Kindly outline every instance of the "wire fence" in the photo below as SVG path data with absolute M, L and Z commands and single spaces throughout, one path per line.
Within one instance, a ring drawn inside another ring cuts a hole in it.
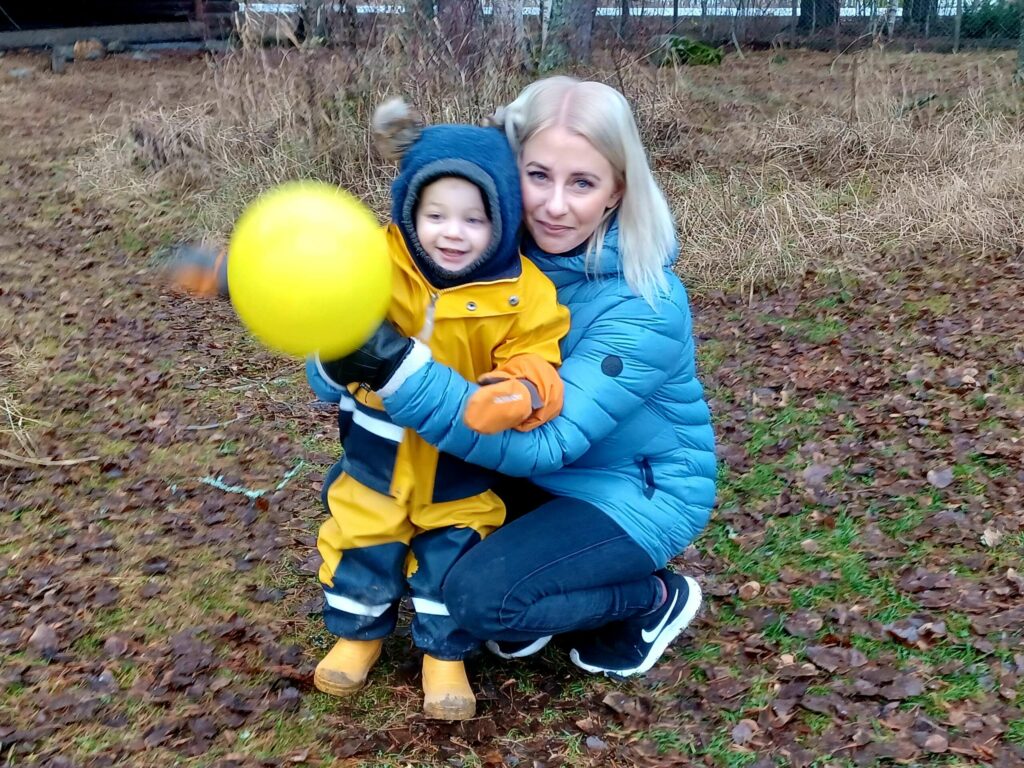
M 700 38 L 715 38 L 725 29 L 743 39 L 765 40 L 786 31 L 808 35 L 830 32 L 847 36 L 869 35 L 878 38 L 943 39 L 957 49 L 961 44 L 986 45 L 1014 45 L 1021 37 L 1024 0 L 618 0 L 599 0 L 596 16 L 660 21 L 662 28 Z M 401 3 L 361 3 L 346 0 L 357 14 L 387 15 L 405 13 L 406 5 Z M 303 3 L 239 3 L 239 7 L 261 12 L 284 13 L 301 10 Z M 523 15 L 536 17 L 548 10 L 544 5 L 552 0 L 526 0 Z M 493 8 L 489 0 L 480 5 L 484 16 L 490 15 Z M 334 3 L 340 9 L 344 3 Z

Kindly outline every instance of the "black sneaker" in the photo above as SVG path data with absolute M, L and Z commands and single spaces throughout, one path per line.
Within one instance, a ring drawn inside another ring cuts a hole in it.
M 530 641 L 503 641 L 487 640 L 485 645 L 492 653 L 504 659 L 514 659 L 527 657 L 541 651 L 553 638 L 549 635 Z
M 646 673 L 654 666 L 671 643 L 693 620 L 701 604 L 701 591 L 695 579 L 660 570 L 658 574 L 666 584 L 668 592 L 664 605 L 653 613 L 616 623 L 590 633 L 581 633 L 570 653 L 570 659 L 577 666 L 589 672 L 624 677 Z

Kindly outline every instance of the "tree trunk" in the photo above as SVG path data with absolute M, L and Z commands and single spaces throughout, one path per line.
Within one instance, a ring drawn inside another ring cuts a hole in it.
M 593 26 L 598 0 L 552 0 L 551 12 L 546 49 L 543 60 L 543 69 L 547 70 L 590 61 Z
M 630 9 L 629 0 L 620 0 L 619 37 L 624 39 L 626 35 L 630 13 Z
M 437 11 L 434 0 L 413 0 L 410 2 L 406 3 L 406 12 L 411 15 L 415 22 L 419 22 L 423 20 L 431 20 L 435 18 Z
M 488 44 L 488 50 L 497 55 L 500 60 L 507 60 L 523 65 L 526 61 L 526 38 L 523 14 L 524 8 L 523 0 L 493 0 L 492 34 Z
M 903 15 L 904 23 L 913 25 L 918 32 L 922 32 L 929 23 L 931 19 L 937 16 L 938 0 L 906 0 L 903 7 Z
M 479 0 L 437 0 L 436 4 L 437 16 L 441 32 L 459 66 L 471 68 L 478 65 L 481 48 L 481 24 L 482 10 Z
M 1018 83 L 1024 84 L 1024 2 L 1021 2 L 1019 42 L 1018 47 L 1017 65 L 1015 78 Z
M 811 33 L 815 31 L 832 27 L 836 24 L 839 17 L 839 0 L 800 0 L 800 15 L 797 29 L 802 33 Z
M 956 13 L 954 21 L 953 44 L 953 53 L 958 53 L 960 49 L 963 12 L 963 0 L 957 0 L 956 5 Z

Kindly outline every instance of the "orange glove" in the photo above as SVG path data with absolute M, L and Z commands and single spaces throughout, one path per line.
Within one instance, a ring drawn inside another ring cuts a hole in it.
M 484 385 L 471 396 L 463 417 L 466 425 L 482 434 L 492 434 L 512 428 L 522 431 L 529 431 L 554 418 L 561 412 L 564 394 L 563 383 L 553 365 L 536 354 L 525 354 L 513 358 L 500 368 L 482 377 L 479 382 Z
M 179 248 L 172 258 L 167 268 L 170 281 L 176 289 L 197 296 L 208 298 L 219 296 L 223 298 L 228 297 L 227 274 L 227 254 L 225 249 L 218 251 L 208 248 L 185 245 Z

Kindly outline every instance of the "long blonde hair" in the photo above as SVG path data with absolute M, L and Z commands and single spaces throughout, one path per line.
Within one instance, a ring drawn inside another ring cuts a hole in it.
M 561 76 L 538 80 L 526 87 L 516 99 L 496 115 L 503 126 L 512 147 L 518 154 L 533 135 L 549 127 L 561 126 L 585 138 L 608 160 L 623 188 L 623 195 L 617 207 L 608 211 L 588 241 L 585 260 L 588 270 L 593 268 L 600 256 L 610 217 L 618 210 L 619 248 L 622 273 L 631 290 L 653 306 L 657 296 L 666 292 L 668 287 L 664 271 L 665 258 L 676 248 L 674 226 L 669 206 L 651 171 L 630 106 L 621 93 L 606 84 Z

